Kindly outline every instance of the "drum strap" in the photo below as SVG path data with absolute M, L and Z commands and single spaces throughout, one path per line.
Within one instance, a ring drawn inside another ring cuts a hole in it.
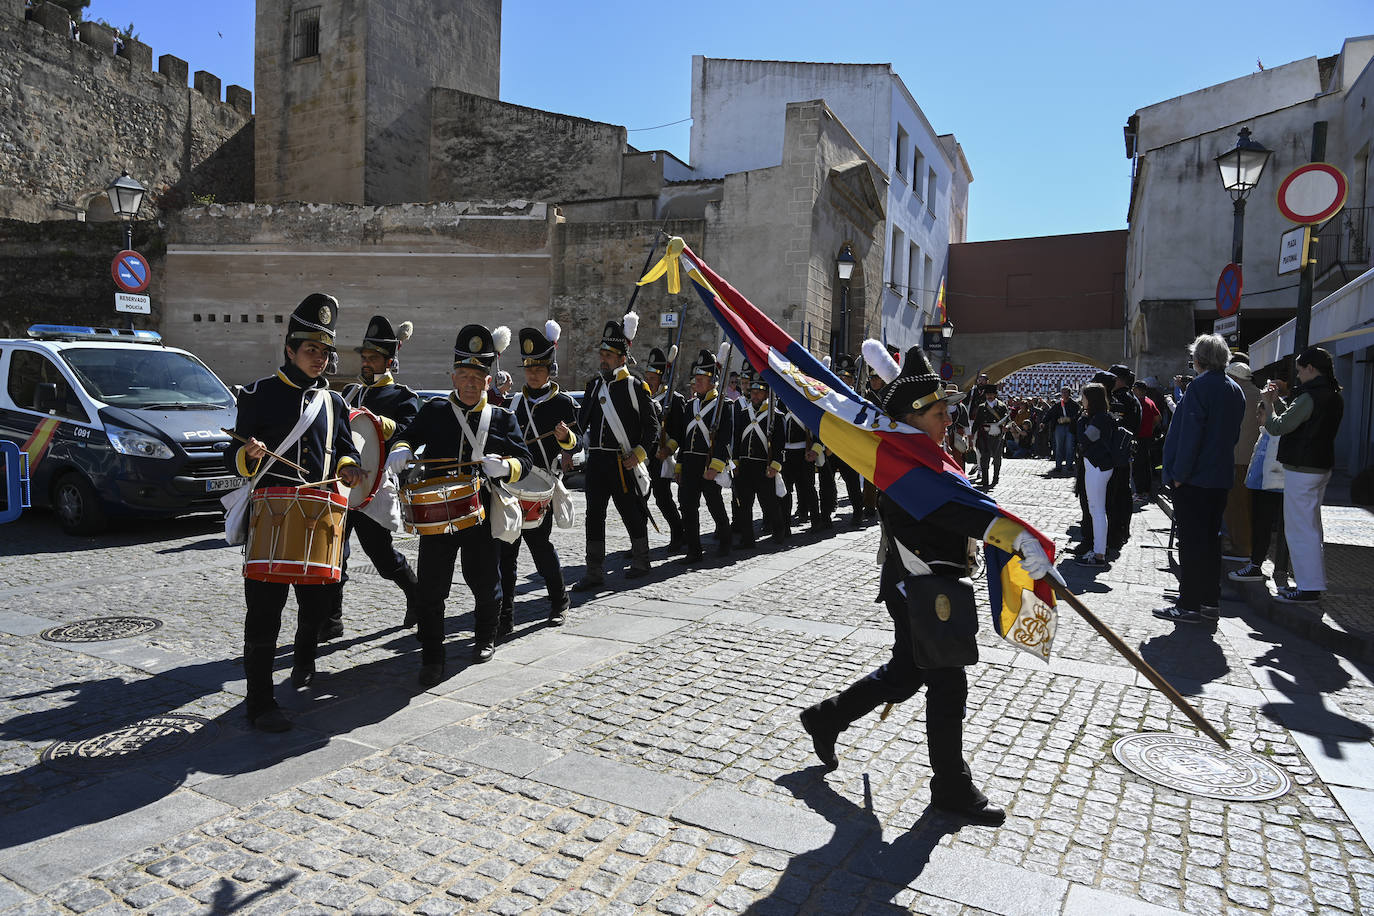
M 479 416 L 478 429 L 475 437 L 468 424 L 465 413 L 450 399 L 450 405 L 458 422 L 459 427 L 471 450 L 470 460 L 480 460 L 485 454 L 485 447 L 489 432 L 492 414 L 492 408 L 490 403 L 485 403 Z
M 529 443 L 533 434 L 545 467 L 552 470 L 557 467 L 549 455 L 546 441 L 539 437 L 540 433 L 534 415 L 534 408 L 553 397 L 557 392 L 557 386 L 551 383 L 546 391 L 536 398 L 526 398 L 522 391 L 514 396 L 510 408 L 516 416 L 522 439 Z M 520 422 L 522 407 L 526 422 Z

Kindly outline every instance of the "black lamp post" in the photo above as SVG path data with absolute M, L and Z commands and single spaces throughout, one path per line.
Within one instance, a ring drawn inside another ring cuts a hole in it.
M 839 253 L 836 260 L 837 271 L 842 284 L 841 291 L 840 326 L 838 334 L 832 335 L 832 358 L 848 353 L 849 313 L 849 301 L 850 281 L 854 269 L 855 259 L 851 248 L 847 243 Z
M 124 250 L 132 250 L 132 219 L 137 215 L 146 192 L 146 188 L 133 179 L 125 171 L 105 189 L 113 211 L 124 223 L 125 233 Z
M 1216 157 L 1225 190 L 1230 194 L 1234 204 L 1232 262 L 1238 265 L 1242 264 L 1243 226 L 1246 199 L 1248 195 L 1258 184 L 1271 152 L 1260 144 L 1250 139 L 1250 130 L 1244 127 L 1239 132 L 1236 147 Z

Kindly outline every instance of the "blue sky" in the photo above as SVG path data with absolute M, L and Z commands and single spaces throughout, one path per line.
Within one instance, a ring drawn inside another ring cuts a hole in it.
M 1162 1 L 1146 5 L 1099 2 L 875 2 L 840 4 L 812 0 L 651 4 L 621 0 L 507 0 L 503 8 L 501 100 L 626 126 L 632 145 L 688 157 L 690 123 L 639 131 L 690 117 L 691 56 L 893 64 L 937 132 L 956 134 L 971 165 L 970 241 L 1124 228 L 1130 182 L 1121 129 L 1134 110 L 1203 87 L 1302 58 L 1337 54 L 1344 38 L 1374 33 L 1374 5 L 1368 0 L 1327 0 L 1307 4 L 1259 0 L 1247 4 Z M 254 3 L 250 0 L 93 0 L 86 16 L 134 27 L 156 56 L 170 52 L 230 83 L 253 88 Z M 1217 183 L 1217 218 L 1230 219 L 1230 202 Z

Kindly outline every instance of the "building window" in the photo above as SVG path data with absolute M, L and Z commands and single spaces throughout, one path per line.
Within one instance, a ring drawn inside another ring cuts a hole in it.
M 934 275 L 934 262 L 928 255 L 924 259 L 924 274 L 926 281 L 922 301 L 927 309 L 933 309 L 934 305 L 934 298 L 937 292 L 935 288 L 936 282 Z
M 897 133 L 895 159 L 895 170 L 898 175 L 911 182 L 911 178 L 906 172 L 906 164 L 910 145 L 908 133 L 898 124 Z
M 925 159 L 918 149 L 914 155 L 911 183 L 918 199 L 922 198 L 922 190 L 918 183 L 918 179 L 921 174 Z
M 900 290 L 904 274 L 901 255 L 905 253 L 905 237 L 903 231 L 894 226 L 892 232 L 892 243 L 889 249 L 891 258 L 889 284 L 895 290 Z
M 928 209 L 933 215 L 936 197 L 937 185 L 937 173 L 933 167 L 928 169 L 927 176 L 927 189 L 925 199 Z
M 293 16 L 293 62 L 318 57 L 320 50 L 320 6 L 296 11 Z
M 920 291 L 922 287 L 921 268 L 921 251 L 918 245 L 912 243 L 909 250 L 907 287 L 906 296 L 909 301 L 919 304 Z

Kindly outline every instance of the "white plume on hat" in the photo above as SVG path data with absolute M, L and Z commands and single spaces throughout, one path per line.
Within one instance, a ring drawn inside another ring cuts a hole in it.
M 726 363 L 729 358 L 731 345 L 729 340 L 725 340 L 719 345 L 716 356 L 716 361 L 720 370 L 723 372 L 726 368 Z
M 561 335 L 561 326 L 555 321 L 551 319 L 546 322 L 545 329 L 545 337 L 552 343 L 557 343 Z
M 511 332 L 508 326 L 502 325 L 492 330 L 492 339 L 495 352 L 499 354 L 503 352 L 509 345 L 511 338 Z
M 826 369 L 831 368 L 832 364 L 832 357 L 827 354 L 822 359 L 822 363 Z
M 636 312 L 630 311 L 624 315 L 622 325 L 625 337 L 628 341 L 632 341 L 637 333 L 640 317 Z
M 890 383 L 900 372 L 900 367 L 880 340 L 868 339 L 863 342 L 861 349 L 863 357 L 872 370 L 876 374 L 886 383 Z
M 409 321 L 404 321 L 396 328 L 396 332 L 398 345 L 405 342 L 412 336 L 414 328 L 413 323 Z
M 674 362 L 679 351 L 679 348 L 677 344 L 673 344 L 666 355 L 666 362 L 670 363 Z

